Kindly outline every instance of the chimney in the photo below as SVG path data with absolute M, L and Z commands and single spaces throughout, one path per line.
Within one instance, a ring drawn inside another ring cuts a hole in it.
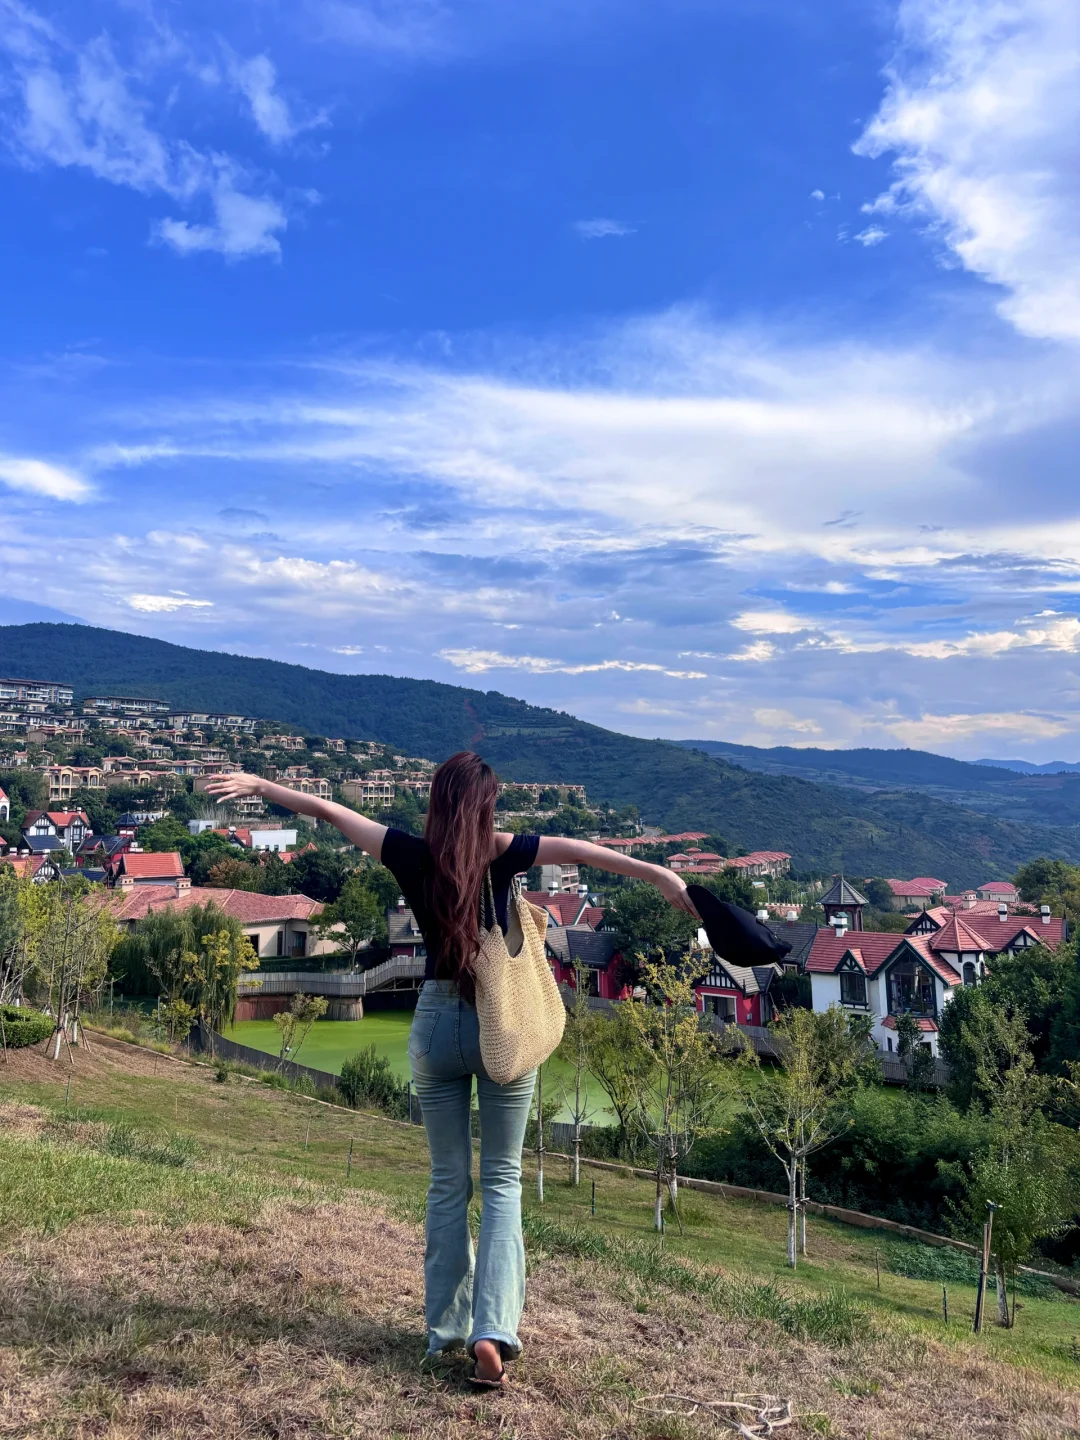
M 761 922 L 767 922 L 769 918 L 769 913 L 767 909 L 763 908 L 757 911 L 756 918 Z
M 848 929 L 848 917 L 846 913 L 841 911 L 836 913 L 833 917 L 832 923 L 835 931 L 836 938 L 841 939 L 845 937 Z
M 998 918 L 1003 921 L 1008 918 L 1008 907 L 1006 902 L 1000 902 L 998 906 Z
M 580 898 L 586 898 L 588 895 L 588 886 L 582 882 L 577 887 L 577 893 Z
M 1049 925 L 1051 918 L 1051 907 L 1046 904 L 1040 905 L 1040 911 L 1041 923 L 1044 925 Z
M 794 909 L 788 909 L 785 914 L 785 918 L 788 923 L 792 924 L 796 922 L 798 918 L 798 911 Z
M 185 876 L 177 877 L 176 886 L 178 895 L 190 891 L 191 887 L 191 881 L 189 877 Z
M 397 909 L 400 913 L 407 909 L 405 896 L 399 894 L 397 901 Z
M 963 902 L 963 910 L 971 910 L 977 905 L 977 898 L 974 892 L 969 891 L 964 893 Z

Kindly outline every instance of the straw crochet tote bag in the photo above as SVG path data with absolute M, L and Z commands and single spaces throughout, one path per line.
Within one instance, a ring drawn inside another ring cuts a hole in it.
M 481 1055 L 488 1076 L 498 1084 L 509 1084 L 546 1060 L 560 1042 L 565 1024 L 565 1007 L 544 951 L 548 912 L 528 903 L 515 886 L 510 898 L 508 935 L 504 936 L 497 919 L 489 873 L 486 883 L 479 949 L 473 963 Z

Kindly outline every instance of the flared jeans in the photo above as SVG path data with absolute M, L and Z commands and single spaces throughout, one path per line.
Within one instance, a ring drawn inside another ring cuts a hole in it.
M 461 998 L 453 981 L 428 981 L 422 987 L 410 1034 L 409 1053 L 414 1084 L 421 1107 L 432 1162 L 426 1214 L 425 1303 L 429 1355 L 463 1344 L 470 1350 L 482 1338 L 498 1342 L 504 1359 L 515 1359 L 522 1347 L 517 1333 L 525 1296 L 525 1260 L 521 1226 L 521 1154 L 535 1081 L 535 1070 L 505 1086 L 488 1078 L 481 1058 L 477 1010 Z M 475 1254 L 469 1226 L 468 1209 L 473 1192 L 470 1116 L 474 1075 L 476 1079 L 481 1134 L 480 1149 L 481 1225 Z

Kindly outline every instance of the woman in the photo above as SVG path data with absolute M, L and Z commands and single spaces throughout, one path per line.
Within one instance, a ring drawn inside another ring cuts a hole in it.
M 496 832 L 494 824 L 498 784 L 493 770 L 475 753 L 461 751 L 434 771 L 423 839 L 383 825 L 338 804 L 314 798 L 247 774 L 215 778 L 206 788 L 221 801 L 256 793 L 270 802 L 333 824 L 347 839 L 392 871 L 426 941 L 426 973 L 410 1033 L 409 1056 L 432 1159 L 426 1221 L 425 1300 L 429 1355 L 464 1344 L 474 1359 L 473 1384 L 496 1389 L 506 1383 L 503 1362 L 520 1354 L 518 1326 L 524 1300 L 525 1265 L 520 1212 L 522 1146 L 534 1088 L 535 1070 L 505 1086 L 490 1081 L 482 1065 L 471 964 L 478 947 L 486 877 L 490 874 L 495 915 L 505 935 L 516 914 L 507 903 L 515 878 L 537 863 L 580 863 L 654 884 L 674 907 L 696 914 L 681 877 L 670 871 L 582 840 Z M 472 1189 L 471 1096 L 475 1075 L 480 1113 L 482 1218 L 476 1257 L 467 1221 Z

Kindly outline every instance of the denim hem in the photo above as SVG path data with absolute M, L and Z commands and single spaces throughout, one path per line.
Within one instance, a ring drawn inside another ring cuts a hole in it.
M 516 1336 L 512 1336 L 504 1332 L 491 1331 L 484 1334 L 475 1334 L 469 1340 L 466 1347 L 468 1354 L 475 1359 L 475 1345 L 480 1341 L 486 1340 L 499 1343 L 502 1360 L 513 1360 L 519 1358 L 522 1350 L 521 1344 Z
M 465 1339 L 462 1337 L 456 1337 L 448 1341 L 437 1347 L 432 1347 L 429 1340 L 429 1347 L 426 1352 L 426 1357 L 429 1358 L 447 1353 L 455 1350 L 467 1348 Z

